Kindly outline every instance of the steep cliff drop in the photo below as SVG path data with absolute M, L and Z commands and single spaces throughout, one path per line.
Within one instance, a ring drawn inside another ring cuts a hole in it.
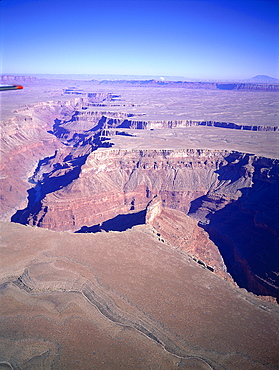
M 260 295 L 278 297 L 278 283 L 277 278 L 278 262 L 278 206 L 273 203 L 278 200 L 279 168 L 278 160 L 260 157 L 235 151 L 200 149 L 162 149 L 132 150 L 114 149 L 111 138 L 118 130 L 141 129 L 184 127 L 203 125 L 218 126 L 215 122 L 175 121 L 144 121 L 132 120 L 132 114 L 86 110 L 95 101 L 110 99 L 109 95 L 92 96 L 57 105 L 36 105 L 32 108 L 33 119 L 30 123 L 33 127 L 31 138 L 20 138 L 23 144 L 35 143 L 43 134 L 52 145 L 53 154 L 40 159 L 34 170 L 34 160 L 26 166 L 30 185 L 28 201 L 24 209 L 18 209 L 11 217 L 11 221 L 60 231 L 89 232 L 115 230 L 122 231 L 137 224 L 147 223 L 153 226 L 158 236 L 174 247 L 185 251 L 201 265 L 229 280 L 231 276 L 238 285 Z M 150 219 L 150 208 L 154 201 L 157 205 L 157 214 Z M 222 127 L 236 129 L 245 128 L 223 123 Z M 249 130 L 270 130 L 267 126 L 253 128 Z M 17 206 L 10 206 L 11 199 L 7 203 L 7 209 L 11 210 Z M 19 155 L 10 149 L 14 157 Z M 41 153 L 47 152 L 42 147 Z M 37 122 L 45 124 L 36 126 Z

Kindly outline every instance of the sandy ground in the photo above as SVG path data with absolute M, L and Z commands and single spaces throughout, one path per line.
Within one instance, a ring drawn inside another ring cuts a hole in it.
M 159 241 L 149 226 L 138 226 L 123 233 L 115 232 L 95 234 L 78 234 L 60 233 L 8 223 L 1 223 L 2 244 L 1 261 L 1 287 L 2 347 L 0 360 L 23 369 L 174 369 L 178 367 L 184 369 L 276 369 L 278 342 L 278 308 L 271 303 L 263 302 L 198 265 L 186 255 Z

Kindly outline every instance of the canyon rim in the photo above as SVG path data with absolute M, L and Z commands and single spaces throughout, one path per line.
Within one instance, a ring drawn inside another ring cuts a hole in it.
M 1 264 L 1 300 L 2 332 L 0 369 L 176 369 L 276 369 L 278 365 L 278 251 L 279 219 L 278 84 L 252 84 L 179 83 L 163 81 L 86 81 L 46 80 L 27 77 L 5 76 L 2 80 L 26 85 L 22 91 L 2 93 L 1 150 Z

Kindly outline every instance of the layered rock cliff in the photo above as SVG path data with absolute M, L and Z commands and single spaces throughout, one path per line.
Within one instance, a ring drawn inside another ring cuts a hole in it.
M 1 178 L 0 182 L 1 200 L 1 220 L 8 220 L 17 208 L 23 206 L 26 202 L 26 192 L 30 185 L 28 178 L 32 175 L 34 168 L 37 164 L 39 159 L 52 154 L 57 149 L 61 147 L 59 140 L 46 132 L 50 128 L 47 123 L 28 116 L 24 117 L 16 117 L 2 124 L 1 147 Z
M 191 201 L 198 198 L 207 193 L 214 184 L 219 184 L 217 171 L 220 166 L 227 164 L 225 158 L 230 153 L 224 152 L 204 150 L 118 150 L 110 149 L 100 150 L 90 153 L 82 167 L 78 178 L 63 188 L 54 191 L 42 190 L 51 188 L 51 181 L 52 177 L 59 178 L 62 165 L 61 157 L 49 163 L 45 172 L 46 164 L 37 169 L 33 179 L 41 189 L 41 194 L 46 194 L 41 200 L 41 205 L 39 213 L 28 207 L 29 216 L 27 218 L 27 223 L 57 230 L 68 230 L 75 231 L 84 225 L 88 226 L 97 224 L 122 213 L 126 213 L 132 210 L 137 211 L 144 209 L 154 196 L 160 194 L 164 205 L 188 213 Z M 63 161 L 65 162 L 66 152 Z
M 279 161 L 236 152 L 201 150 L 128 150 L 100 149 L 81 158 L 86 160 L 80 163 L 75 159 L 77 167 L 68 172 L 57 159 L 45 163 L 37 169 L 33 179 L 37 184 L 29 198 L 29 205 L 25 210 L 17 212 L 12 219 L 14 221 L 56 230 L 78 231 L 85 226 L 89 227 L 100 224 L 119 215 L 137 212 L 145 209 L 153 198 L 159 195 L 162 200 L 164 222 L 157 217 L 157 224 L 150 222 L 156 228 L 163 229 L 162 235 L 173 245 L 185 250 L 214 270 L 224 271 L 223 257 L 229 272 L 241 286 L 246 287 L 259 294 L 276 296 L 278 283 L 276 279 L 279 229 L 275 212 L 278 207 L 272 208 L 272 203 L 278 194 Z M 176 236 L 174 230 L 167 231 L 166 225 L 168 217 L 175 224 L 182 217 L 166 209 L 173 209 L 191 215 L 209 234 L 214 244 L 204 237 L 194 224 L 185 219 L 183 227 Z M 223 258 L 217 257 L 215 244 L 220 249 Z M 186 241 L 178 238 L 185 233 Z M 62 182 L 67 178 L 72 180 L 68 182 Z M 203 243 L 203 249 L 199 242 Z
M 78 231 L 100 225 L 122 214 L 134 214 L 144 211 L 155 197 L 161 197 L 163 211 L 153 220 L 171 244 L 186 251 L 211 269 L 224 272 L 227 266 L 229 272 L 240 285 L 260 294 L 276 296 L 278 284 L 276 280 L 278 224 L 273 203 L 278 194 L 278 160 L 233 151 L 200 149 L 159 150 L 128 150 L 108 148 L 112 145 L 108 137 L 110 130 L 132 128 L 141 129 L 183 127 L 204 123 L 197 121 L 143 121 L 133 120 L 132 114 L 87 110 L 91 103 L 87 98 L 77 98 L 68 102 L 35 104 L 20 111 L 25 117 L 19 116 L 4 124 L 1 148 L 3 152 L 2 219 L 8 219 L 12 216 L 11 221 L 62 231 Z M 175 229 L 165 227 L 169 219 L 184 225 L 175 236 Z M 206 230 L 211 239 L 197 226 L 197 222 Z M 99 101 L 103 96 L 90 97 Z M 195 220 L 190 222 L 187 213 Z M 25 193 L 29 187 L 28 200 Z M 222 258 L 216 248 L 216 244 L 221 252 Z
M 192 126 L 205 126 L 239 130 L 254 131 L 279 131 L 279 126 L 259 125 L 243 125 L 227 122 L 209 121 L 187 120 L 145 120 L 133 119 L 133 114 L 129 114 L 120 112 L 98 111 L 86 110 L 85 111 L 75 110 L 70 119 L 64 120 L 60 120 L 58 125 L 56 122 L 56 128 L 58 130 L 54 132 L 59 134 L 59 129 L 63 131 L 65 129 L 75 130 L 92 130 L 96 131 L 98 129 L 108 130 L 114 128 L 146 129 L 186 128 Z M 86 100 L 82 100 L 82 104 L 86 107 L 92 105 Z
M 210 240 L 207 233 L 203 229 L 199 227 L 197 221 L 180 211 L 166 207 L 163 207 L 161 196 L 155 196 L 151 202 L 147 205 L 146 219 L 146 223 L 154 227 L 156 234 L 161 241 L 168 243 L 178 249 L 184 251 L 189 255 L 203 267 L 221 276 L 226 279 L 232 280 L 231 276 L 227 273 L 227 269 L 222 257 L 217 246 Z
M 1 220 L 8 221 L 17 208 L 22 208 L 26 202 L 26 191 L 30 187 L 29 178 L 33 173 L 39 161 L 48 156 L 53 156 L 55 150 L 63 150 L 64 144 L 59 135 L 55 136 L 53 132 L 56 122 L 71 120 L 75 112 L 84 105 L 89 104 L 87 99 L 80 98 L 76 98 L 68 101 L 45 102 L 29 105 L 19 108 L 15 111 L 16 115 L 5 122 L 1 122 L 1 133 L 0 144 L 1 162 L 0 166 L 1 172 L 0 186 L 1 196 Z M 97 101 L 100 96 L 96 96 Z
M 38 184 L 46 195 L 42 200 L 43 204 L 49 208 L 40 227 L 57 228 L 46 220 L 52 213 L 66 210 L 72 214 L 63 224 L 58 229 L 75 230 L 82 226 L 101 222 L 119 213 L 131 210 L 140 210 L 146 207 L 149 201 L 156 195 L 161 195 L 164 206 L 180 210 L 203 222 L 207 223 L 209 215 L 242 197 L 242 189 L 253 187 L 255 181 L 261 181 L 263 187 L 269 185 L 271 181 L 277 184 L 278 168 L 278 160 L 259 158 L 255 156 L 236 152 L 186 149 L 176 150 L 121 150 L 109 149 L 94 151 L 90 154 L 89 144 L 72 149 L 68 148 L 61 151 L 53 158 L 47 159 L 39 165 L 33 177 L 33 181 Z M 65 174 L 64 170 L 70 161 L 85 155 L 89 154 L 84 164 L 80 164 L 80 173 L 75 180 L 59 190 L 51 191 L 51 178 L 58 178 Z M 88 206 L 90 215 L 78 210 L 79 205 L 84 202 Z M 120 209 L 114 212 L 113 196 L 122 201 L 114 200 Z M 71 213 L 71 198 L 78 200 Z M 105 212 L 100 211 L 97 206 L 100 202 Z M 101 194 L 103 194 L 108 205 L 105 205 Z M 52 206 L 53 201 L 58 207 Z

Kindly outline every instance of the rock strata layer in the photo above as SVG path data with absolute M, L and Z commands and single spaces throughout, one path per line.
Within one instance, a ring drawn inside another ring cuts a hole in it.
M 199 261 L 215 271 L 226 272 L 225 266 L 238 284 L 260 294 L 278 296 L 278 290 L 276 257 L 278 232 L 278 217 L 272 204 L 278 193 L 278 160 L 227 150 L 189 149 L 170 150 L 166 149 L 131 150 L 113 149 L 109 135 L 111 130 L 185 127 L 204 123 L 193 121 L 145 121 L 133 120 L 133 115 L 127 113 L 91 110 L 93 104 L 113 99 L 111 94 L 89 94 L 83 97 L 60 103 L 42 103 L 20 109 L 20 114 L 26 114 L 25 118 L 19 116 L 3 124 L 4 130 L 1 149 L 3 153 L 2 201 L 2 219 L 25 224 L 61 231 L 78 231 L 103 224 L 119 215 L 144 212 L 154 197 L 160 197 L 162 210 L 150 223 L 157 223 L 158 229 L 163 229 L 171 244 L 187 251 Z M 174 240 L 175 230 L 166 226 L 168 220 L 172 219 L 189 226 L 189 231 L 182 227 L 178 235 L 186 234 L 186 239 Z M 202 227 L 209 233 L 210 241 L 198 226 Z M 207 247 L 201 248 L 194 240 L 200 240 Z M 222 222 L 222 215 L 226 216 L 226 222 Z M 240 229 L 243 224 L 242 232 L 234 233 Z M 187 215 L 196 220 L 191 222 Z M 27 200 L 25 192 L 29 187 Z M 10 171 L 10 162 L 14 164 Z
M 227 272 L 226 266 L 217 246 L 210 240 L 207 233 L 203 229 L 199 227 L 197 221 L 180 211 L 168 208 L 162 206 L 162 201 L 160 196 L 157 196 L 148 204 L 146 216 L 146 223 L 154 227 L 158 237 L 162 242 L 166 242 L 178 249 L 184 251 L 203 267 L 226 279 L 233 281 L 231 277 Z
M 121 214 L 143 211 L 155 196 L 161 196 L 163 206 L 190 215 L 210 234 L 214 244 L 204 237 L 201 232 L 185 237 L 192 239 L 191 246 L 195 252 L 194 256 L 215 270 L 224 271 L 223 261 L 213 256 L 216 250 L 215 243 L 221 251 L 226 264 L 236 281 L 240 280 L 242 286 L 247 286 L 258 294 L 277 296 L 276 272 L 278 267 L 276 261 L 278 230 L 276 211 L 271 205 L 272 199 L 276 199 L 278 187 L 278 161 L 235 152 L 202 150 L 128 150 L 100 149 L 89 154 L 77 175 L 70 183 L 62 183 L 59 189 L 52 187 L 52 175 L 57 180 L 65 173 L 61 162 L 45 163 L 36 171 L 34 179 L 39 186 L 37 192 L 41 196 L 23 211 L 19 211 L 14 217 L 14 221 L 55 230 L 77 231 L 86 226 L 98 225 Z M 194 240 L 203 239 L 208 247 L 197 253 L 198 246 Z M 174 219 L 181 217 L 164 209 L 165 223 L 169 217 Z M 219 215 L 226 213 L 226 223 L 222 222 Z M 244 232 L 235 234 L 242 222 Z M 256 248 L 256 257 L 249 250 Z M 227 213 L 226 209 L 233 209 L 233 213 Z M 192 224 L 185 219 L 185 224 Z M 187 249 L 187 242 L 182 249 Z M 174 235 L 175 229 L 169 232 Z M 236 264 L 240 270 L 235 269 Z

